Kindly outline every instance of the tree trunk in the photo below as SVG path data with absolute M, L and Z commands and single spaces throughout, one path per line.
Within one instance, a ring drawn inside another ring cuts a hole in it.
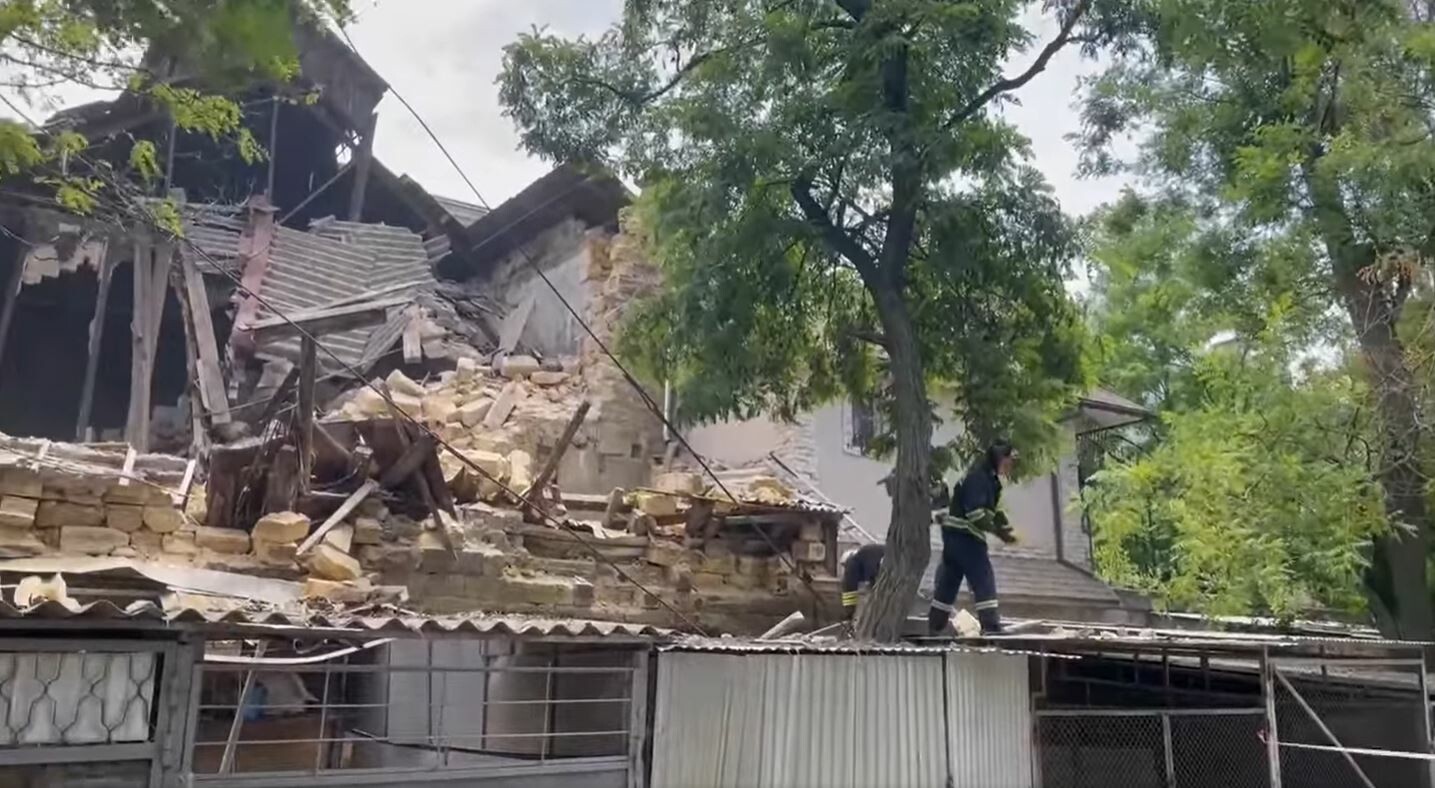
M 870 288 L 886 337 L 895 404 L 896 463 L 892 486 L 892 516 L 887 538 L 887 549 L 876 583 L 855 624 L 858 638 L 888 642 L 899 640 L 930 556 L 930 494 L 929 473 L 932 425 L 920 349 L 906 302 L 898 288 L 886 283 L 875 283 Z
M 1413 374 L 1398 332 L 1400 302 L 1387 285 L 1366 274 L 1375 261 L 1374 249 L 1356 239 L 1336 181 L 1319 169 L 1319 149 L 1305 165 L 1304 176 L 1311 195 L 1311 209 L 1333 269 L 1333 290 L 1338 294 L 1354 329 L 1375 405 L 1378 427 L 1379 466 L 1374 475 L 1382 489 L 1387 516 L 1394 527 L 1391 534 L 1374 540 L 1372 562 L 1366 578 L 1380 628 L 1387 636 L 1426 641 L 1432 633 L 1432 609 L 1427 577 L 1427 552 L 1431 529 L 1435 528 L 1425 496 L 1425 478 L 1419 461 L 1424 431 Z
M 1424 640 L 1432 634 L 1432 611 L 1427 575 L 1427 552 L 1432 520 L 1425 494 L 1426 479 L 1420 464 L 1420 451 L 1425 435 L 1415 391 L 1417 387 L 1396 327 L 1398 315 L 1379 284 L 1363 279 L 1357 266 L 1348 263 L 1340 266 L 1338 288 L 1354 328 L 1378 413 L 1379 467 L 1375 475 L 1382 488 L 1388 517 L 1396 527 L 1391 534 L 1375 539 L 1370 586 L 1378 598 L 1381 629 L 1390 637 Z

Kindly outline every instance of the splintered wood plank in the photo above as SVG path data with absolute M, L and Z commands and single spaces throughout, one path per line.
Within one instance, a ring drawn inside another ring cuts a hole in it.
M 81 393 L 79 417 L 77 418 L 76 439 L 83 442 L 88 440 L 93 406 L 93 402 L 108 307 L 108 303 L 115 265 L 114 252 L 108 249 L 101 265 L 96 297 L 96 307 L 90 324 L 87 363 Z
M 340 524 L 371 494 L 379 489 L 379 483 L 373 480 L 367 480 L 362 486 L 348 497 L 332 515 L 301 543 L 297 550 L 297 555 L 302 555 L 322 540 L 326 534 Z
M 184 253 L 181 258 L 183 277 L 198 359 L 199 390 L 204 408 L 209 415 L 211 424 L 218 425 L 230 423 L 231 419 L 226 387 L 218 354 L 218 348 L 207 291 L 203 279 L 190 255 Z

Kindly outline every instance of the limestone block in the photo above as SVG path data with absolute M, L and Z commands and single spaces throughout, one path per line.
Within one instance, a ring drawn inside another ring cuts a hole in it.
M 479 397 L 468 402 L 458 408 L 456 416 L 463 426 L 472 427 L 481 423 L 488 414 L 494 403 L 492 399 L 485 397 Z
M 274 565 L 289 566 L 293 565 L 297 557 L 297 545 L 291 542 L 274 542 L 255 539 L 253 543 L 253 556 L 264 563 Z
M 34 526 L 38 509 L 40 503 L 37 499 L 12 495 L 5 495 L 0 501 L 0 527 L 11 528 L 29 528 Z
M 383 545 L 367 545 L 359 548 L 358 556 L 362 567 L 391 576 L 405 577 L 417 569 L 421 561 L 420 549 L 415 545 L 405 545 L 385 544 Z
M 323 542 L 331 545 L 345 553 L 352 553 L 356 532 L 354 525 L 345 523 L 335 526 L 324 535 Z
M 483 420 L 483 426 L 491 430 L 500 429 L 508 419 L 517 405 L 526 397 L 526 390 L 521 383 L 515 381 L 504 387 Z
M 38 474 L 27 470 L 16 468 L 0 469 L 0 495 L 7 496 L 11 495 L 38 499 L 43 496 L 43 484 Z
M 27 527 L 20 528 L 0 525 L 0 558 L 15 558 L 30 557 L 46 553 L 46 546 L 39 538 L 36 532 Z
M 383 542 L 384 532 L 383 523 L 378 519 L 370 517 L 358 517 L 353 524 L 353 543 L 357 545 L 376 545 Z
M 644 552 L 644 560 L 658 566 L 671 567 L 687 561 L 687 551 L 681 544 L 653 538 Z
M 304 556 L 304 563 L 309 572 L 322 579 L 338 581 L 347 581 L 356 580 L 364 574 L 358 560 L 328 544 L 320 543 Z
M 362 604 L 366 601 L 372 589 L 358 583 L 338 582 L 320 578 L 310 577 L 305 579 L 303 586 L 303 597 L 308 600 L 325 600 L 338 605 Z
M 115 530 L 127 533 L 134 533 L 140 530 L 144 524 L 144 506 L 124 503 L 108 503 L 105 507 L 105 521 L 107 526 Z
M 130 545 L 137 550 L 140 555 L 147 557 L 157 556 L 163 552 L 163 536 L 147 529 L 141 529 L 130 534 Z
M 99 528 L 103 526 L 105 518 L 103 506 L 80 504 L 64 501 L 47 500 L 39 502 L 34 525 L 45 528 L 64 527 L 92 527 Z
M 145 527 L 157 533 L 164 534 L 173 533 L 184 529 L 189 524 L 183 513 L 167 503 L 145 506 L 143 516 Z
M 60 531 L 60 548 L 62 552 L 91 555 L 107 555 L 118 548 L 130 545 L 130 535 L 109 528 L 86 526 L 61 526 Z
M 198 553 L 196 533 L 191 531 L 186 531 L 162 535 L 162 549 L 164 553 L 180 556 L 192 556 Z
M 426 392 L 423 386 L 411 379 L 400 370 L 394 369 L 385 380 L 391 395 L 407 395 L 414 398 L 422 398 Z
M 503 577 L 497 588 L 499 598 L 495 602 L 500 606 L 505 603 L 512 604 L 525 604 L 539 606 L 560 606 L 572 604 L 577 583 L 577 578 L 533 577 L 525 577 L 510 573 Z
M 233 555 L 239 555 L 248 553 L 250 549 L 250 538 L 248 534 L 237 529 L 202 526 L 195 531 L 195 540 L 198 547 L 222 554 Z
M 476 375 L 479 366 L 476 359 L 469 357 L 460 357 L 456 362 L 455 379 L 460 382 L 464 382 L 471 381 Z
M 560 385 L 566 382 L 571 378 L 569 372 L 559 371 L 540 370 L 530 374 L 529 379 L 536 385 L 546 387 L 551 387 Z
M 307 516 L 294 512 L 281 512 L 266 515 L 257 521 L 252 531 L 253 541 L 285 544 L 295 544 L 308 536 L 312 523 Z
M 429 394 L 423 400 L 423 417 L 426 422 L 432 425 L 443 425 L 455 417 L 458 411 L 458 407 L 455 403 L 452 396 L 437 394 Z
M 453 552 L 436 531 L 425 531 L 419 535 L 418 544 L 420 555 L 420 571 L 431 574 L 445 573 L 453 570 L 456 565 L 456 559 Z
M 706 485 L 702 476 L 696 473 L 680 472 L 659 474 L 655 479 L 652 486 L 658 490 L 686 495 L 703 495 L 706 491 Z
M 507 462 L 509 467 L 509 484 L 516 492 L 523 494 L 532 486 L 534 478 L 534 461 L 532 455 L 522 450 L 515 450 L 508 454 Z
M 521 380 L 541 371 L 541 364 L 532 356 L 517 355 L 504 358 L 499 366 L 500 374 L 511 380 Z
M 634 494 L 632 504 L 635 509 L 654 517 L 666 517 L 678 514 L 678 498 L 668 494 L 648 492 L 639 492 Z

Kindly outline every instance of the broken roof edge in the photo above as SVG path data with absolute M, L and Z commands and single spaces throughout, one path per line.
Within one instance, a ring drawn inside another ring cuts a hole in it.
M 464 279 L 487 270 L 498 261 L 517 250 L 544 230 L 572 216 L 592 227 L 616 223 L 620 211 L 632 201 L 633 195 L 621 181 L 609 172 L 568 163 L 558 166 L 503 203 L 495 207 L 465 229 L 462 239 L 463 245 L 442 267 L 441 274 L 449 278 Z
M 154 602 L 144 600 L 122 606 L 104 599 L 72 607 L 53 600 L 22 608 L 0 599 L 0 631 L 39 627 L 69 627 L 190 631 L 208 634 L 242 634 L 313 638 L 351 637 L 362 638 L 511 637 L 560 640 L 585 639 L 650 644 L 668 641 L 672 631 L 651 625 L 589 619 L 478 612 L 460 615 L 427 615 L 405 611 L 313 611 L 293 612 L 249 606 L 231 609 L 208 609 L 190 606 L 169 610 Z

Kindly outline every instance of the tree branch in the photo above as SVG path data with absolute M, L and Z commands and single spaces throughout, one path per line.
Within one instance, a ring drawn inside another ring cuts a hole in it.
M 876 275 L 877 266 L 873 256 L 848 234 L 831 222 L 830 216 L 813 195 L 813 185 L 810 175 L 804 174 L 797 177 L 791 185 L 791 194 L 801 210 L 808 224 L 819 232 L 824 241 L 835 253 L 849 261 L 865 279 Z
M 1025 71 L 1013 77 L 1001 79 L 984 90 L 960 109 L 943 124 L 943 129 L 947 130 L 972 117 L 988 104 L 1001 95 L 1021 88 L 1038 74 L 1044 71 L 1055 54 L 1074 40 L 1073 35 L 1076 26 L 1091 7 L 1093 0 L 1080 0 L 1064 22 L 1057 36 L 1042 49 L 1034 63 Z

